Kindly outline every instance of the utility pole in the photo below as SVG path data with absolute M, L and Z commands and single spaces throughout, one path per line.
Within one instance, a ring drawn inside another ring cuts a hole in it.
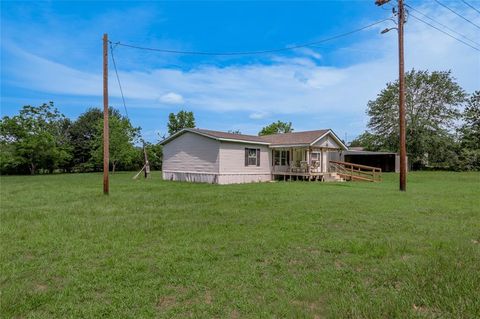
M 105 195 L 109 195 L 109 128 L 108 91 L 108 35 L 105 33 L 103 36 L 103 100 L 104 108 L 103 112 L 104 117 L 103 126 L 103 191 Z
M 397 28 L 388 28 L 380 32 L 383 34 L 393 29 L 397 29 L 398 33 L 398 43 L 399 65 L 399 137 L 400 159 L 400 172 L 399 187 L 400 191 L 406 191 L 407 171 L 406 137 L 406 124 L 405 93 L 404 55 L 404 35 L 405 9 L 403 0 L 397 0 L 398 4 L 398 9 L 396 13 L 398 19 Z M 375 3 L 377 6 L 381 6 L 389 2 L 389 0 L 376 0 Z
M 145 180 L 147 178 L 149 173 L 150 173 L 150 168 L 149 163 L 145 146 L 145 142 L 143 143 L 144 159 L 144 176 Z
M 399 185 L 400 191 L 406 191 L 407 166 L 406 159 L 406 122 L 405 118 L 406 114 L 405 107 L 405 85 L 404 62 L 404 33 L 405 11 L 403 0 L 398 0 L 398 29 L 399 63 L 399 120 L 400 142 L 400 181 Z

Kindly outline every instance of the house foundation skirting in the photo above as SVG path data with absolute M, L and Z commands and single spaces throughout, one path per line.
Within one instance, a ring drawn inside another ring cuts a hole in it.
M 267 182 L 272 180 L 272 175 L 269 173 L 219 173 L 193 172 L 179 172 L 163 171 L 162 174 L 164 180 L 179 181 L 196 182 L 200 183 L 223 184 L 235 184 L 242 183 L 263 182 Z

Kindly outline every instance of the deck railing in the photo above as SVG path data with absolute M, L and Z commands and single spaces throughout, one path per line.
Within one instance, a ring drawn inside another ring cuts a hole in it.
M 381 174 L 382 170 L 380 168 L 369 166 L 351 163 L 347 162 L 333 161 L 329 161 L 329 166 L 330 172 L 334 172 L 336 173 L 346 180 L 353 180 L 366 181 L 377 182 L 382 180 Z

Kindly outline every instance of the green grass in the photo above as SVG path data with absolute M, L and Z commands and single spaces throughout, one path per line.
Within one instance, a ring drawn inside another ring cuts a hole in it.
M 111 196 L 101 194 L 101 174 L 1 177 L 1 221 L 0 318 L 37 318 L 66 317 L 157 318 L 396 318 L 479 318 L 480 311 L 480 173 L 423 172 L 409 174 L 408 193 L 397 192 L 397 175 L 385 174 L 383 183 L 342 183 L 286 182 L 219 186 L 162 181 L 158 172 L 149 180 L 131 180 L 133 173 L 119 173 L 111 176 Z

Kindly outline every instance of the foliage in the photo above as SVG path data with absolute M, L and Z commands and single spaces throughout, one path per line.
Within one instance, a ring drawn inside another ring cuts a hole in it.
M 293 132 L 292 123 L 290 122 L 283 122 L 279 120 L 276 122 L 274 122 L 269 125 L 264 127 L 258 134 L 258 135 L 262 136 L 263 135 L 267 135 L 283 133 L 288 133 Z
M 146 142 L 148 143 L 145 143 L 145 148 L 150 166 L 151 170 L 160 170 L 162 166 L 163 156 L 163 147 L 159 143 L 155 144 Z M 143 157 L 143 149 L 142 151 L 142 159 Z
M 462 115 L 463 123 L 459 130 L 460 136 L 459 165 L 461 170 L 480 170 L 480 91 L 475 91 L 471 96 Z
M 421 167 L 426 165 L 435 166 L 442 163 L 452 163 L 455 159 L 452 151 L 453 131 L 455 122 L 460 116 L 458 107 L 465 101 L 466 94 L 451 75 L 451 72 L 437 71 L 433 72 L 412 70 L 406 73 L 406 116 L 407 150 L 410 162 L 415 167 Z M 387 87 L 381 91 L 375 100 L 369 101 L 367 113 L 370 118 L 368 125 L 371 130 L 376 142 L 367 146 L 377 149 L 384 149 L 396 152 L 399 148 L 398 101 L 398 81 L 394 83 L 387 83 Z
M 72 159 L 71 149 L 68 132 L 72 123 L 67 119 L 55 108 L 53 102 L 36 107 L 27 105 L 20 110 L 19 114 L 12 117 L 4 116 L 0 123 L 2 148 L 8 152 L 8 155 L 2 157 L 2 169 L 7 170 L 16 166 L 27 166 L 31 174 L 35 174 L 39 168 L 52 172 L 56 167 L 63 167 Z
M 169 115 L 169 121 L 167 125 L 169 134 L 172 135 L 177 132 L 185 128 L 194 128 L 195 126 L 195 120 L 193 112 L 181 110 L 177 114 L 171 113 Z
M 117 165 L 120 164 L 127 166 L 131 164 L 139 154 L 133 145 L 138 138 L 140 133 L 140 128 L 134 128 L 128 119 L 115 112 L 111 112 L 112 114 L 109 118 L 109 161 L 112 166 L 112 171 L 115 172 Z M 93 141 L 92 155 L 92 159 L 99 167 L 103 162 L 103 122 L 97 122 L 98 129 L 102 133 L 96 135 Z
M 298 182 L 258 183 L 226 186 L 162 181 L 159 173 L 154 171 L 151 178 L 132 181 L 132 173 L 112 174 L 109 197 L 102 195 L 101 174 L 77 174 L 46 176 L 1 176 L 0 197 L 2 201 L 0 230 L 2 241 L 0 281 L 2 285 L 0 312 L 4 318 L 351 318 L 479 318 L 480 246 L 478 192 L 480 173 L 428 172 L 410 172 L 408 192 L 399 194 L 397 174 L 382 174 L 384 181 L 380 183 L 349 182 L 338 184 Z

